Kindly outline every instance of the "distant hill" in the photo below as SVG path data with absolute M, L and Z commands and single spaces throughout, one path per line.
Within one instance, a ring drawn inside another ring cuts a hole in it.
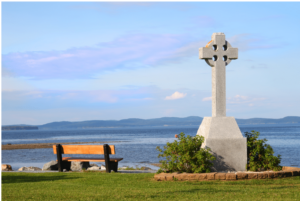
M 167 117 L 152 119 L 146 119 L 148 120 L 142 119 L 134 118 L 119 120 L 94 120 L 90 121 L 74 122 L 54 122 L 46 124 L 39 126 L 40 129 L 70 129 L 68 128 L 75 129 L 101 128 L 104 127 L 132 127 L 155 126 L 177 126 L 200 125 L 200 122 L 201 124 L 203 118 L 194 116 L 190 116 L 192 117 L 181 118 L 173 117 Z
M 289 116 L 279 119 L 260 118 L 240 119 L 236 119 L 238 124 L 287 124 L 300 123 L 300 117 L 294 116 Z
M 41 130 L 64 129 L 91 129 L 95 128 L 130 127 L 140 127 L 151 126 L 155 127 L 166 126 L 200 126 L 203 119 L 202 117 L 194 116 L 182 118 L 174 117 L 167 117 L 151 119 L 142 119 L 134 118 L 119 120 L 95 120 L 76 122 L 71 122 L 65 121 L 48 123 L 43 125 L 36 126 L 26 125 L 16 125 L 2 126 L 2 130 L 12 130 L 37 129 Z M 300 117 L 294 116 L 290 116 L 278 119 L 262 118 L 239 119 L 235 119 L 239 125 L 258 124 L 300 124 Z
M 51 129 L 88 129 L 92 128 L 115 127 L 133 127 L 156 126 L 198 126 L 201 124 L 203 117 L 191 116 L 183 118 L 173 117 L 167 117 L 151 119 L 142 119 L 134 118 L 119 120 L 96 120 L 76 122 L 70 122 L 66 121 L 58 122 L 54 122 L 38 126 L 40 130 Z M 242 119 L 235 119 L 239 125 L 246 124 L 285 124 L 300 123 L 300 117 L 294 116 L 290 116 L 279 119 L 260 118 Z
M 2 130 L 38 130 L 38 127 L 36 126 L 18 125 L 13 125 L 15 126 L 2 126 Z

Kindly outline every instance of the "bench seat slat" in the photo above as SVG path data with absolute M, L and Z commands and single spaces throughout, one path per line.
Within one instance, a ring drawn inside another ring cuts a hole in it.
M 61 153 L 64 154 L 104 154 L 104 150 L 103 145 L 62 145 L 62 148 Z M 115 146 L 113 145 L 109 145 L 110 148 L 109 153 L 110 154 L 115 154 Z M 56 145 L 53 145 L 53 150 L 54 154 L 58 154 L 56 152 Z
M 83 158 L 67 157 L 63 157 L 62 160 L 65 161 L 76 161 L 87 162 L 91 161 L 96 162 L 105 162 L 105 159 L 103 158 Z M 117 162 L 123 160 L 123 158 L 110 158 L 110 161 L 113 162 Z

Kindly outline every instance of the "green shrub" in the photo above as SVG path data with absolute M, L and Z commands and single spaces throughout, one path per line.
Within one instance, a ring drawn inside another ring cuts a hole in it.
M 162 165 L 158 172 L 158 173 L 163 172 L 178 172 L 199 173 L 210 172 L 210 167 L 213 165 L 211 161 L 216 159 L 209 151 L 211 150 L 208 148 L 201 148 L 201 146 L 204 141 L 204 137 L 196 135 L 195 137 L 191 137 L 188 134 L 186 138 L 184 133 L 179 133 L 179 141 L 175 140 L 175 141 L 171 143 L 167 143 L 163 151 L 159 146 L 155 149 L 161 152 L 157 157 L 165 157 L 167 160 L 161 160 Z
M 265 143 L 268 139 L 264 139 L 258 140 L 260 133 L 255 131 L 251 131 L 251 133 L 247 132 L 245 132 L 245 136 L 247 137 L 247 165 L 246 169 L 249 170 L 253 171 L 257 171 L 263 168 L 266 170 L 273 170 L 277 171 L 283 169 L 281 168 L 283 167 L 279 166 L 281 160 L 281 156 L 279 154 L 276 158 L 276 156 L 273 156 L 274 152 L 271 146 Z

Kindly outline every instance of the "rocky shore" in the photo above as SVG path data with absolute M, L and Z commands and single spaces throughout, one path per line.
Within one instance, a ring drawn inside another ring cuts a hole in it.
M 102 164 L 99 165 L 95 164 L 91 164 L 88 162 L 79 162 L 73 161 L 71 162 L 63 161 L 62 168 L 63 166 L 63 172 L 67 172 L 72 171 L 72 172 L 89 171 L 105 171 L 106 169 L 104 165 Z M 20 171 L 24 171 L 28 172 L 28 171 L 32 172 L 36 171 L 40 172 L 41 171 L 58 171 L 58 166 L 57 161 L 54 160 L 44 164 L 42 169 L 37 167 L 29 166 L 31 167 L 21 167 L 17 170 Z M 155 171 L 148 167 L 146 167 L 134 168 L 126 166 L 121 167 L 117 169 L 119 170 L 136 170 Z M 13 171 L 11 165 L 7 164 L 2 164 L 2 171 Z

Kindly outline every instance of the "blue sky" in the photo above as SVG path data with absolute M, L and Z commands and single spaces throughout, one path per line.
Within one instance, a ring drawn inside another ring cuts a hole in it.
M 211 68 L 204 61 L 199 59 L 199 48 L 205 46 L 210 40 L 213 32 L 223 32 L 231 46 L 239 48 L 239 58 L 226 67 L 227 91 L 227 116 L 233 116 L 237 118 L 281 118 L 287 116 L 299 116 L 300 112 L 299 76 L 300 72 L 299 56 L 300 38 L 300 2 L 145 2 L 88 2 L 2 2 L 2 125 L 21 124 L 39 125 L 55 121 L 116 120 L 127 118 L 141 118 L 145 119 L 164 117 L 211 116 Z

